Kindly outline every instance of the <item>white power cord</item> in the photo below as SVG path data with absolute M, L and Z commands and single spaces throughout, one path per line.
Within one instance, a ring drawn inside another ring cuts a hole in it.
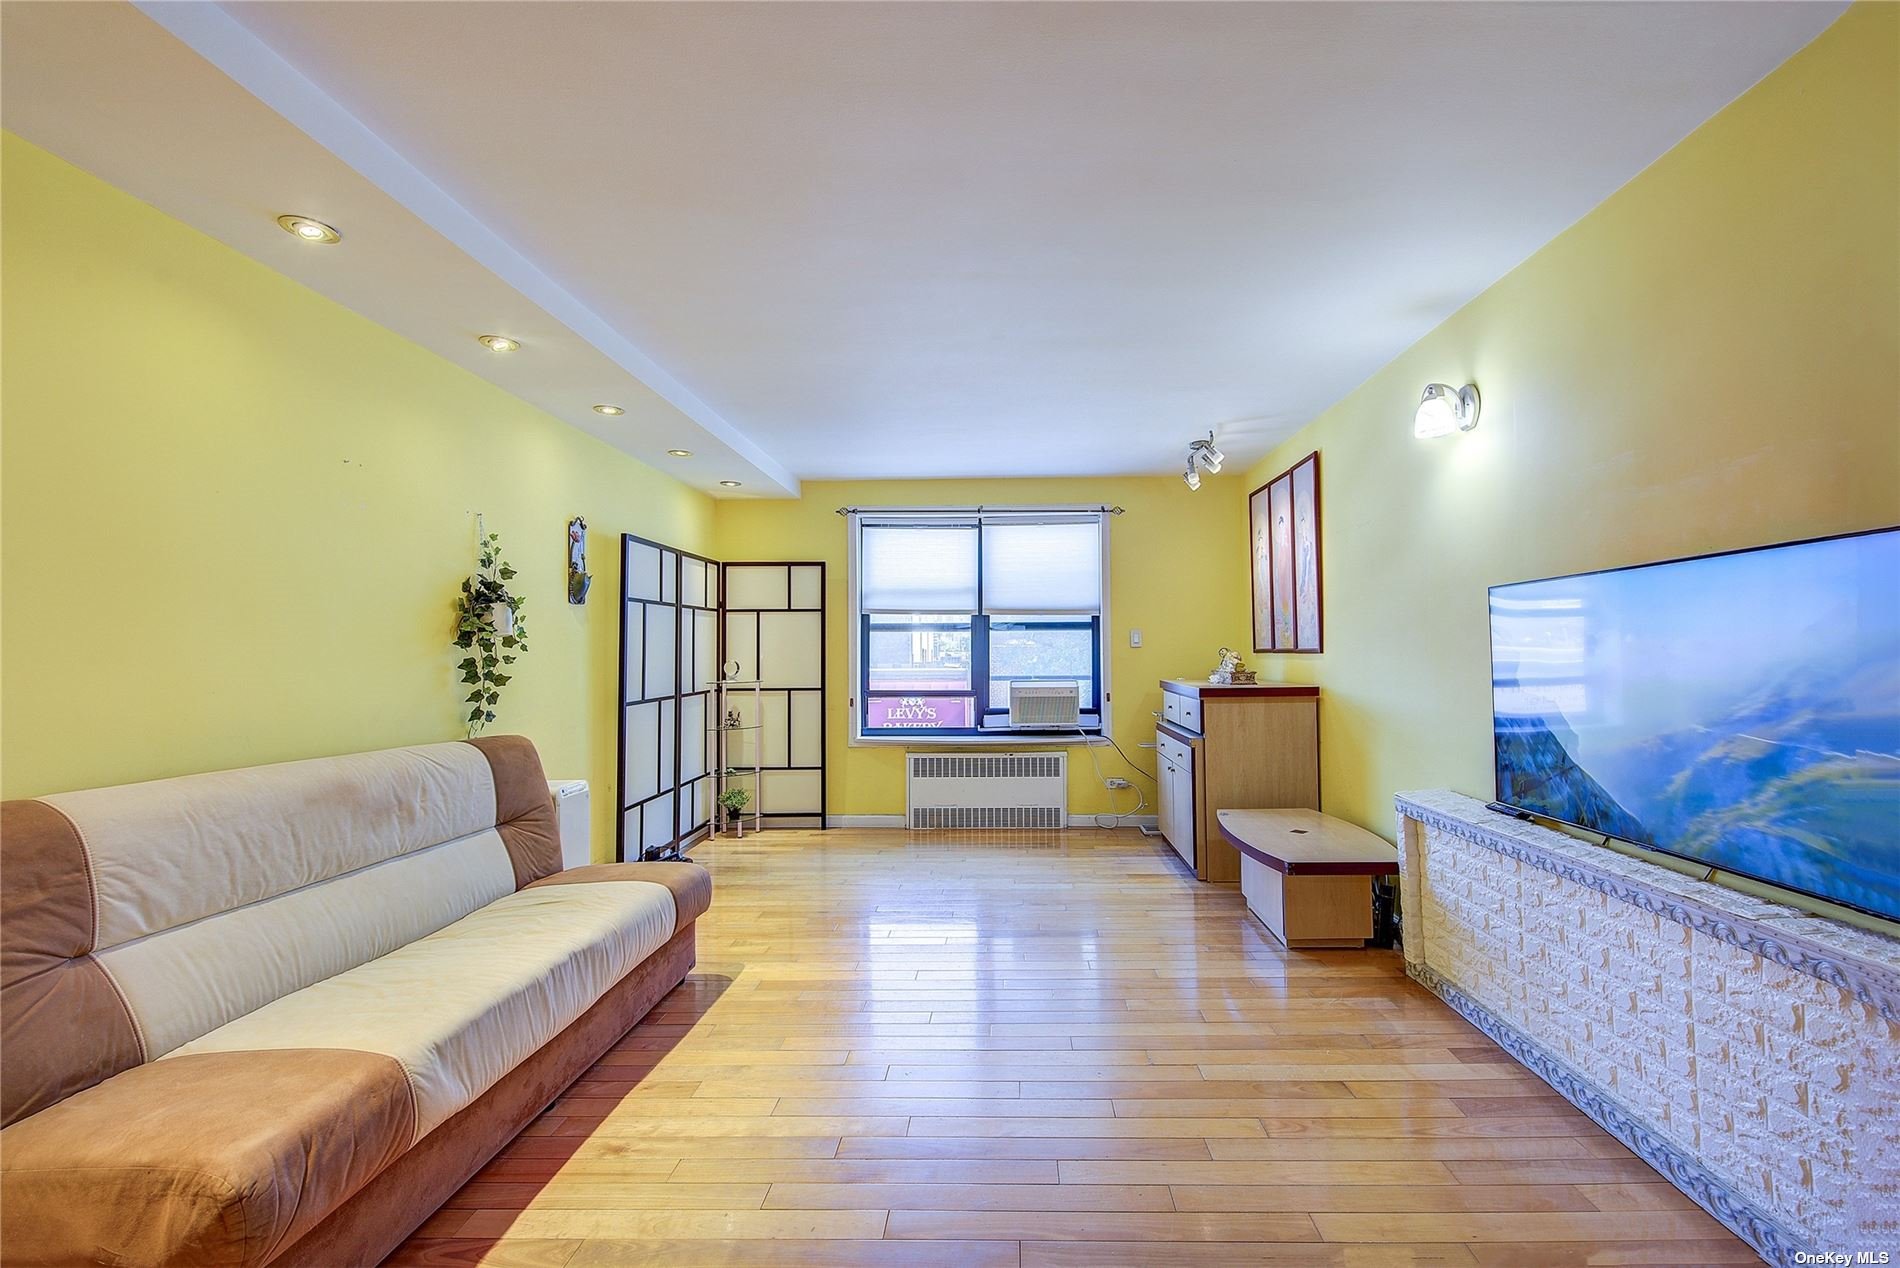
M 1138 805 L 1125 812 L 1098 813 L 1092 817 L 1097 827 L 1107 829 L 1125 826 L 1124 821 L 1148 808 L 1145 791 L 1132 781 L 1127 781 L 1129 787 L 1138 793 Z M 1110 786 L 1102 771 L 1096 749 L 1103 741 L 1099 739 L 1085 739 L 1084 747 L 1088 750 L 1096 778 L 1110 794 L 1117 790 Z M 1137 774 L 1146 774 L 1129 763 Z

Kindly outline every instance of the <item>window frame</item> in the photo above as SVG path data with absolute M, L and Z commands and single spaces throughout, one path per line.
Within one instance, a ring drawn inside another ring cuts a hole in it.
M 951 508 L 846 508 L 851 632 L 850 639 L 849 746 L 986 745 L 1074 745 L 1094 742 L 1110 731 L 1112 701 L 1107 640 L 1109 636 L 1110 507 L 1066 506 Z M 970 621 L 970 687 L 966 689 L 933 689 L 896 693 L 870 689 L 870 639 L 874 631 L 927 629 L 910 620 L 879 626 L 878 614 L 863 611 L 860 545 L 863 527 L 906 524 L 969 524 L 978 531 L 977 610 L 967 613 L 917 613 L 912 616 L 939 615 L 947 622 Z M 1096 613 L 984 614 L 981 527 L 985 521 L 1033 522 L 1049 519 L 1093 520 L 1098 528 L 1101 600 Z M 990 646 L 992 621 L 1002 625 L 1029 623 L 1054 629 L 1090 629 L 1093 696 L 1082 701 L 1081 725 L 1073 730 L 1016 729 L 984 723 L 992 718 L 1007 717 L 1008 707 L 990 707 Z M 971 699 L 976 727 L 878 730 L 867 726 L 871 698 L 873 694 L 929 698 Z

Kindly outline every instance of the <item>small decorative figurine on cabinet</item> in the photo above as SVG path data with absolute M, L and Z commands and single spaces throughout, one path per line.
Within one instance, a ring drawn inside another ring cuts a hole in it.
M 587 573 L 585 556 L 587 526 L 583 517 L 575 516 L 567 525 L 567 597 L 570 605 L 584 605 L 591 585 L 591 575 Z
M 1256 683 L 1257 677 L 1255 672 L 1244 667 L 1239 653 L 1229 648 L 1223 647 L 1219 650 L 1219 666 L 1208 676 L 1208 683 L 1215 685 L 1251 685 Z

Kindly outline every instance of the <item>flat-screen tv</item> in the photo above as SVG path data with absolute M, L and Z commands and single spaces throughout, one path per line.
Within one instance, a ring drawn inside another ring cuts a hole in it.
M 1489 591 L 1497 801 L 1511 807 L 1900 921 L 1900 527 L 1495 587 Z

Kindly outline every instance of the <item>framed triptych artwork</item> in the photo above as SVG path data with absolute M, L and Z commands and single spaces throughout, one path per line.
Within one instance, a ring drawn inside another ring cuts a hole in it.
M 1322 604 L 1320 527 L 1319 453 L 1313 452 L 1252 492 L 1249 499 L 1249 532 L 1251 559 L 1253 640 L 1255 652 L 1316 653 L 1322 651 Z

